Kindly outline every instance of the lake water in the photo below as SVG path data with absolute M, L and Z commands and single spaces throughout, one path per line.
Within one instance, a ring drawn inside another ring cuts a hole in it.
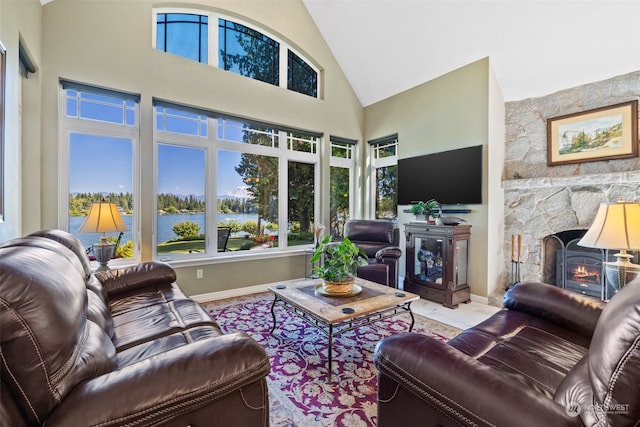
M 201 232 L 205 231 L 205 214 L 166 214 L 157 216 L 158 226 L 158 242 L 164 242 L 177 237 L 172 229 L 174 224 L 185 221 L 189 221 L 197 223 L 201 228 Z M 86 217 L 83 216 L 69 217 L 70 228 L 70 232 L 80 239 L 86 249 L 98 241 L 101 235 L 100 233 L 79 233 L 78 230 L 84 221 Z M 232 221 L 239 223 L 244 223 L 248 221 L 257 221 L 258 217 L 257 214 L 218 214 L 218 223 Z M 122 243 L 132 240 L 132 216 L 124 215 L 122 217 L 129 230 L 124 232 Z M 117 233 L 108 233 L 109 236 L 117 237 Z

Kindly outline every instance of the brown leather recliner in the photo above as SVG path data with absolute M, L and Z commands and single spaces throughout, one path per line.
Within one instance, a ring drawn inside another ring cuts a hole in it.
M 374 360 L 379 372 L 378 411 L 378 426 L 456 426 L 465 425 L 509 427 L 570 426 L 638 426 L 640 422 L 640 279 L 636 279 L 607 302 L 542 283 L 520 283 L 509 290 L 504 298 L 504 309 L 480 324 L 463 332 L 445 344 L 420 334 L 401 334 L 382 339 L 375 349 Z
M 0 335 L 1 343 L 0 426 L 46 426 L 224 426 L 237 425 L 268 426 L 269 410 L 266 377 L 271 369 L 264 348 L 244 333 L 224 334 L 201 306 L 185 295 L 175 283 L 176 275 L 169 265 L 154 262 L 93 274 L 85 250 L 76 238 L 60 230 L 47 230 L 0 244 Z
M 357 276 L 371 281 L 392 287 L 397 289 L 398 285 L 399 260 L 402 254 L 402 250 L 398 247 L 399 241 L 399 230 L 390 220 L 371 220 L 353 219 L 346 222 L 344 228 L 344 236 L 364 250 L 368 257 L 368 266 L 357 267 Z

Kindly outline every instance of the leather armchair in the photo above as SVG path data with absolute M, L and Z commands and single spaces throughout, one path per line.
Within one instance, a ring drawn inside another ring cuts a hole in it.
M 398 247 L 399 241 L 399 231 L 390 220 L 370 220 L 354 219 L 346 222 L 344 229 L 344 236 L 348 238 L 355 244 L 364 250 L 368 257 L 368 266 L 357 267 L 357 275 L 362 278 L 395 288 L 398 287 L 399 260 L 402 254 L 402 250 Z
M 504 298 L 502 311 L 445 343 L 417 334 L 399 334 L 381 340 L 376 347 L 374 360 L 379 372 L 378 409 L 378 427 L 427 425 L 450 426 L 470 425 L 485 426 L 637 426 L 640 422 L 640 280 L 636 279 L 613 297 L 609 303 L 542 283 L 520 283 L 509 290 Z

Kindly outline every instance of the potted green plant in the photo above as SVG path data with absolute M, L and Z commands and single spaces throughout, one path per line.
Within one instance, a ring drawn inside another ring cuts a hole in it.
M 410 212 L 415 215 L 417 220 L 429 220 L 430 217 L 434 217 L 436 211 L 440 211 L 440 205 L 435 199 L 431 199 L 426 202 L 420 201 L 410 207 Z
M 310 261 L 313 265 L 324 257 L 323 261 L 314 266 L 313 271 L 317 276 L 323 280 L 323 289 L 328 294 L 348 294 L 352 293 L 357 269 L 358 266 L 364 266 L 368 264 L 366 253 L 359 247 L 354 244 L 345 236 L 340 242 L 331 242 L 331 236 L 327 235 L 317 247 Z

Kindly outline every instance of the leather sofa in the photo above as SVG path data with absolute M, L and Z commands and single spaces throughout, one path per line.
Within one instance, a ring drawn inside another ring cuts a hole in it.
M 521 283 L 511 288 L 504 297 L 503 309 L 485 321 L 463 332 L 445 344 L 420 334 L 401 334 L 382 339 L 375 348 L 374 359 L 379 374 L 378 407 L 378 426 L 503 426 L 507 427 L 546 426 L 638 426 L 640 422 L 640 279 L 635 279 L 607 302 L 542 283 Z
M 399 260 L 402 254 L 402 250 L 398 247 L 399 241 L 399 231 L 390 220 L 371 220 L 353 219 L 346 222 L 344 228 L 344 235 L 366 253 L 368 257 L 368 265 L 357 267 L 357 276 L 371 281 L 392 287 L 397 289 L 398 285 Z
M 70 234 L 57 230 L 46 230 L 0 244 L 0 316 L 1 350 L 0 425 L 13 427 L 30 426 L 228 426 L 235 425 L 268 426 L 269 410 L 266 379 L 271 367 L 264 349 L 250 337 L 242 333 L 224 334 L 203 308 L 183 293 L 175 282 L 176 274 L 168 264 L 150 262 L 94 274 L 82 244 Z

